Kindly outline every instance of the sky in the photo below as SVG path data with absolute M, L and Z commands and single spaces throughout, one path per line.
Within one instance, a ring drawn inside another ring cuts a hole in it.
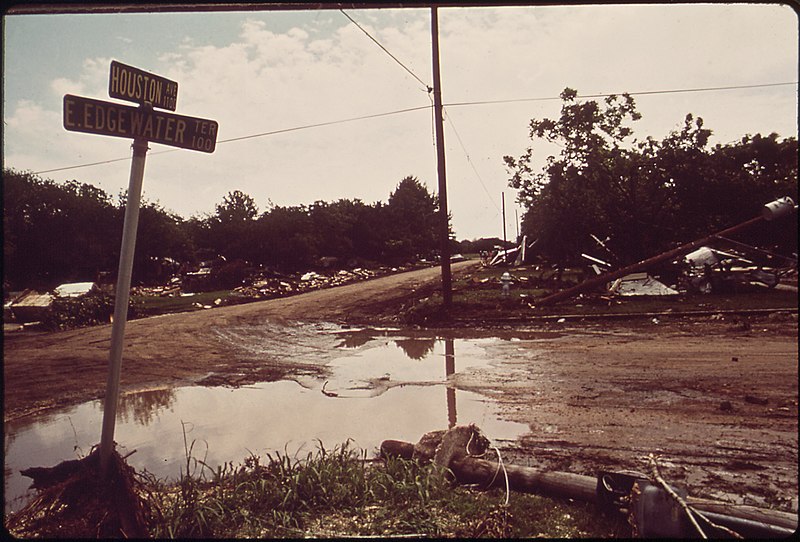
M 432 86 L 431 9 L 424 8 L 178 13 L 4 15 L 3 166 L 61 182 L 73 179 L 94 185 L 115 197 L 127 188 L 130 174 L 130 140 L 64 130 L 62 117 L 63 97 L 66 93 L 119 103 L 107 95 L 112 59 L 178 81 L 177 114 L 216 120 L 220 124 L 216 150 L 210 154 L 151 143 L 145 165 L 144 198 L 186 218 L 211 213 L 229 192 L 237 189 L 253 197 L 260 210 L 341 199 L 385 202 L 403 178 L 414 175 L 435 195 L 438 185 L 432 102 L 426 87 Z M 776 4 L 675 4 L 551 6 L 439 7 L 438 16 L 448 205 L 457 240 L 503 236 L 503 198 L 507 239 L 515 238 L 523 210 L 517 203 L 502 156 L 518 157 L 532 144 L 537 168 L 560 149 L 529 138 L 530 120 L 559 117 L 561 91 L 568 86 L 585 95 L 632 92 L 642 119 L 632 125 L 637 139 L 662 138 L 681 127 L 687 112 L 700 117 L 713 133 L 711 144 L 736 142 L 747 133 L 798 137 L 798 17 L 789 6 Z M 684 92 L 662 92 L 720 87 L 738 88 Z

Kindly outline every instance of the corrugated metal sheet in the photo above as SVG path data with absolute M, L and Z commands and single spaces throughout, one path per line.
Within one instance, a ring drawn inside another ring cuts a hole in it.
M 57 296 L 64 297 L 79 297 L 88 293 L 97 288 L 96 284 L 93 282 L 79 282 L 77 283 L 66 283 L 58 286 L 54 292 Z
M 26 290 L 10 304 L 10 310 L 13 315 L 15 320 L 19 322 L 32 322 L 39 321 L 55 299 L 51 293 L 41 293 L 31 290 Z

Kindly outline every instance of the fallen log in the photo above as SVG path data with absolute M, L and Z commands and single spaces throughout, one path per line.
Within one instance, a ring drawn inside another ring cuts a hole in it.
M 512 490 L 593 503 L 597 501 L 597 481 L 596 477 L 563 472 L 541 470 L 536 468 L 505 464 L 509 486 Z M 786 536 L 798 529 L 798 514 L 710 500 L 690 496 L 686 498 L 687 504 L 700 511 L 713 514 L 716 521 L 723 525 L 726 517 L 765 525 L 764 530 L 773 534 Z M 472 457 L 454 458 L 448 466 L 459 482 L 465 484 L 475 484 L 487 489 L 494 487 L 505 487 L 505 479 L 498 463 Z M 381 445 L 381 455 L 385 457 L 393 456 L 411 459 L 415 447 L 411 443 L 393 440 L 384 440 Z M 737 524 L 742 522 L 730 521 Z

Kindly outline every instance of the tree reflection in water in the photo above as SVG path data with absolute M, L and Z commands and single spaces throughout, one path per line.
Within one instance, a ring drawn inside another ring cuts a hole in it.
M 131 418 L 139 425 L 147 426 L 152 422 L 158 411 L 169 407 L 175 402 L 175 393 L 174 389 L 157 389 L 120 395 L 118 414 L 126 424 Z
M 425 359 L 433 350 L 437 339 L 433 338 L 431 339 L 398 339 L 394 341 L 396 345 L 402 349 L 403 351 L 410 359 L 419 360 Z
M 363 332 L 358 333 L 354 333 L 350 334 L 344 336 L 343 341 L 335 346 L 338 348 L 357 348 L 364 345 L 368 342 L 374 338 L 370 333 Z

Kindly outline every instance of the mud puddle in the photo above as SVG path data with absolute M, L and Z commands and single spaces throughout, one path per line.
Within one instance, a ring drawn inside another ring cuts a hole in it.
M 135 451 L 127 461 L 138 470 L 146 469 L 160 478 L 176 479 L 186 465 L 186 449 L 191 447 L 191 456 L 215 467 L 229 461 L 239 463 L 252 453 L 262 456 L 280 451 L 300 458 L 316 450 L 320 442 L 328 449 L 349 440 L 352 448 L 365 449 L 371 457 L 385 438 L 416 442 L 424 432 L 474 422 L 497 444 L 515 440 L 530 430 L 527 424 L 499 420 L 497 403 L 481 394 L 454 388 L 454 375 L 491 364 L 485 349 L 500 338 L 452 339 L 407 336 L 391 330 L 347 331 L 326 330 L 334 342 L 323 375 L 295 374 L 284 380 L 257 383 L 237 388 L 198 386 L 142 391 L 121 396 L 115 433 L 121 455 Z M 52 466 L 61 461 L 83 456 L 100 440 L 103 401 L 94 401 L 47 415 L 5 425 L 5 511 L 20 509 L 29 494 L 30 479 L 21 476 L 18 471 L 33 466 Z M 322 352 L 314 348 L 314 357 L 322 358 Z

